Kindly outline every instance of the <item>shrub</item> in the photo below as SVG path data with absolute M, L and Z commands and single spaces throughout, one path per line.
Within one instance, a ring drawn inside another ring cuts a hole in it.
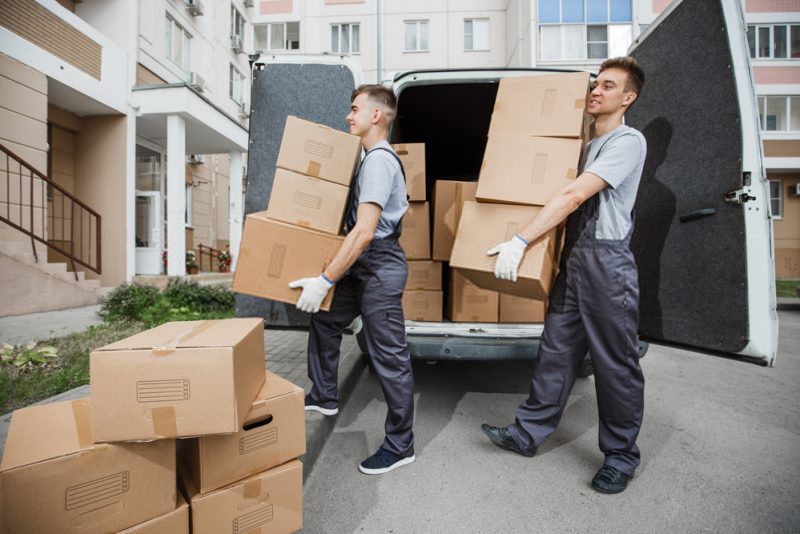
M 226 288 L 221 286 L 201 286 L 193 281 L 188 281 L 178 278 L 172 278 L 162 294 L 176 308 L 185 307 L 193 311 L 202 312 L 226 312 L 233 311 L 235 304 L 234 294 Z
M 100 299 L 101 308 L 98 314 L 107 322 L 112 322 L 130 320 L 140 320 L 142 313 L 156 302 L 159 292 L 157 288 L 145 285 L 124 283 Z

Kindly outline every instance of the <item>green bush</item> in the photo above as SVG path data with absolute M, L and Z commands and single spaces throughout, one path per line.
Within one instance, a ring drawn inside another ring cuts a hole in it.
M 100 300 L 101 308 L 98 314 L 107 322 L 125 321 L 129 320 L 134 321 L 139 320 L 146 309 L 155 304 L 159 294 L 159 289 L 147 285 L 123 283 Z
M 233 311 L 235 304 L 235 300 L 233 292 L 221 286 L 201 286 L 193 281 L 188 281 L 178 278 L 174 278 L 169 281 L 162 295 L 176 308 L 185 307 L 193 311 L 202 312 L 224 312 Z
M 234 311 L 233 307 L 225 310 L 204 310 L 187 306 L 180 306 L 176 304 L 163 294 L 156 302 L 156 303 L 145 311 L 142 316 L 142 320 L 149 329 L 169 321 L 181 321 L 230 318 L 234 316 Z

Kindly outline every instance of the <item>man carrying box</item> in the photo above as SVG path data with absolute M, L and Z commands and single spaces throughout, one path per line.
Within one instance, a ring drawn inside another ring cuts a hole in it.
M 351 111 L 347 118 L 351 133 L 360 136 L 366 153 L 357 173 L 345 224 L 347 236 L 328 267 L 317 278 L 305 278 L 289 283 L 290 288 L 302 287 L 303 291 L 296 305 L 299 310 L 312 313 L 308 345 L 308 373 L 313 385 L 306 399 L 306 408 L 327 415 L 337 415 L 339 398 L 337 379 L 342 330 L 361 314 L 367 348 L 387 402 L 386 436 L 379 450 L 359 465 L 359 470 L 366 474 L 381 474 L 414 461 L 413 436 L 413 398 L 414 382 L 409 351 L 406 343 L 402 299 L 407 276 L 406 258 L 398 242 L 403 217 L 408 207 L 404 174 L 399 159 L 387 141 L 389 128 L 396 114 L 396 98 L 391 91 L 380 85 L 362 85 L 352 93 Z M 321 303 L 334 283 L 338 284 L 329 310 L 319 312 Z
M 633 209 L 646 153 L 646 142 L 641 133 L 622 124 L 623 116 L 639 95 L 644 82 L 644 72 L 632 57 L 612 58 L 602 64 L 589 98 L 588 111 L 595 119 L 595 136 L 583 149 L 578 178 L 553 196 L 539 213 L 514 238 L 491 249 L 487 254 L 496 255 L 495 274 L 500 279 L 516 281 L 518 267 L 528 245 L 567 219 L 566 240 L 559 273 L 551 295 L 529 397 L 517 408 L 515 424 L 500 428 L 483 424 L 482 429 L 497 446 L 531 457 L 540 445 L 555 429 L 564 411 L 579 368 L 588 350 L 593 362 L 599 414 L 599 445 L 605 456 L 604 464 L 592 480 L 592 488 L 603 493 L 618 493 L 624 490 L 640 461 L 640 453 L 636 441 L 642 421 L 644 378 L 638 360 L 637 340 L 639 299 L 637 267 L 629 246 L 633 228 Z

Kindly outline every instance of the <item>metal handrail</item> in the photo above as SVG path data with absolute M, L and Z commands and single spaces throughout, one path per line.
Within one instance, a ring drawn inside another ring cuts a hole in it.
M 202 244 L 198 244 L 198 263 L 200 271 L 215 271 L 219 269 L 219 257 L 221 250 Z M 208 269 L 204 269 L 204 258 L 208 257 Z M 216 269 L 214 268 L 216 259 Z
M 39 262 L 34 241 L 39 241 L 51 249 L 65 256 L 71 263 L 77 280 L 76 262 L 98 274 L 102 273 L 101 252 L 101 216 L 87 205 L 5 146 L 0 143 L 0 151 L 5 157 L 5 165 L 0 168 L 0 221 L 30 237 L 35 261 Z M 12 177 L 18 174 L 18 188 L 12 190 Z M 28 190 L 27 200 L 22 193 Z M 84 232 L 84 220 L 88 229 Z

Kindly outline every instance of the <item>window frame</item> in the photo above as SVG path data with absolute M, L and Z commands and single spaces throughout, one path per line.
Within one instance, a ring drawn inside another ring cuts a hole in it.
M 193 183 L 185 183 L 185 228 L 192 228 L 192 216 L 193 208 L 192 210 L 193 192 Z
M 230 63 L 229 74 L 229 97 L 240 107 L 244 102 L 244 86 L 247 78 L 245 74 L 240 71 L 234 63 Z M 238 92 L 239 99 L 237 99 L 235 93 L 236 81 L 238 81 Z M 234 80 L 234 75 L 238 75 L 238 80 Z
M 426 53 L 430 51 L 430 44 L 429 40 L 430 34 L 429 30 L 430 26 L 430 19 L 410 19 L 408 20 L 404 20 L 404 31 L 403 35 L 404 39 L 404 53 Z M 405 31 L 410 25 L 414 25 L 415 31 L 415 49 L 410 49 L 406 48 Z M 425 38 L 426 46 L 425 48 L 421 48 L 420 28 L 423 23 L 425 27 Z
M 337 28 L 337 46 L 338 50 L 334 50 L 332 46 L 331 47 L 331 54 L 350 55 L 360 55 L 360 43 L 361 39 L 360 22 L 344 22 L 340 23 L 330 23 L 331 46 L 333 43 L 334 28 Z M 347 28 L 349 40 L 348 39 L 349 49 L 346 51 L 342 50 L 342 41 L 343 29 Z M 357 50 L 353 51 L 353 28 L 358 28 L 357 32 L 358 36 Z
M 243 14 L 242 14 L 232 2 L 231 6 L 230 37 L 239 36 L 242 47 L 243 49 L 245 45 L 245 35 L 247 22 Z
M 285 21 L 283 22 L 268 22 L 253 24 L 253 30 L 254 36 L 253 41 L 253 46 L 256 52 L 273 52 L 277 51 L 286 52 L 299 51 L 300 47 L 299 34 L 299 21 Z M 283 48 L 271 48 L 272 36 L 273 27 L 278 27 L 282 27 L 283 33 Z M 292 41 L 289 40 L 289 24 L 298 24 L 297 33 L 298 33 L 297 48 L 291 48 Z M 262 27 L 266 28 L 265 43 L 265 48 L 258 48 L 258 44 L 257 33 Z
M 770 209 L 771 215 L 774 220 L 779 220 L 783 219 L 783 199 L 784 195 L 783 186 L 783 179 L 768 178 L 770 198 Z M 777 184 L 778 197 L 773 197 L 773 184 Z M 777 215 L 773 209 L 773 203 L 777 201 L 778 209 Z
M 763 23 L 747 24 L 746 31 L 746 36 L 750 58 L 756 60 L 795 61 L 800 60 L 800 48 L 796 56 L 792 56 L 792 29 L 796 27 L 799 39 L 800 37 L 800 24 L 789 22 L 784 23 Z M 786 53 L 786 57 L 775 57 L 775 27 L 781 27 L 785 28 L 786 32 L 784 45 Z M 760 33 L 763 28 L 769 30 L 769 55 L 763 56 L 759 55 Z M 751 48 L 751 29 L 753 39 Z
M 464 50 L 466 52 L 484 52 L 491 51 L 491 19 L 487 17 L 471 17 L 469 18 L 464 18 L 463 32 Z M 475 23 L 477 22 L 486 23 L 486 48 L 475 48 Z M 467 38 L 467 31 L 466 27 L 468 22 L 472 24 L 472 30 L 471 34 L 472 40 L 472 48 L 468 48 L 466 40 Z
M 166 58 L 184 72 L 189 73 L 191 69 L 191 61 L 190 50 L 192 35 L 168 12 L 166 12 L 165 42 L 166 54 Z M 179 61 L 175 59 L 176 50 L 174 50 L 175 36 L 176 31 L 181 32 L 181 56 Z
M 800 95 L 785 95 L 763 94 L 756 94 L 756 101 L 760 132 L 768 134 L 778 133 L 789 134 L 795 134 L 800 133 L 800 113 L 798 113 L 798 124 L 794 124 L 792 120 L 792 110 L 793 112 L 792 102 L 793 98 L 797 100 L 796 104 L 800 106 Z M 786 126 L 784 129 L 767 129 L 767 122 L 770 116 L 767 112 L 769 108 L 770 99 L 774 100 L 781 99 L 785 102 L 783 108 Z

